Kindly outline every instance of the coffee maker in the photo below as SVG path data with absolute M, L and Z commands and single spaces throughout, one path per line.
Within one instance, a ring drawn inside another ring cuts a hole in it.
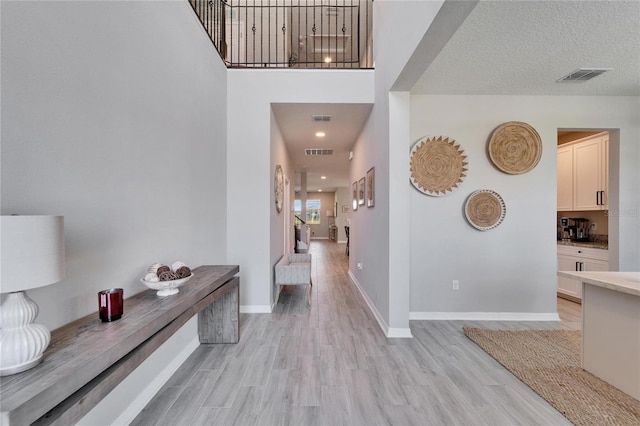
M 589 241 L 589 220 L 584 218 L 571 218 L 574 224 L 573 226 L 575 227 L 574 236 L 573 240 L 582 242 Z
M 572 218 L 562 217 L 560 220 L 561 228 L 561 239 L 565 241 L 578 241 L 582 242 L 589 241 L 589 220 L 584 218 Z

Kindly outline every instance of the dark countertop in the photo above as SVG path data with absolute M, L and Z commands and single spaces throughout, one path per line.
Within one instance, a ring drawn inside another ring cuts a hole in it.
M 581 242 L 575 241 L 557 240 L 558 245 L 570 246 L 590 248 L 608 250 L 608 242 Z

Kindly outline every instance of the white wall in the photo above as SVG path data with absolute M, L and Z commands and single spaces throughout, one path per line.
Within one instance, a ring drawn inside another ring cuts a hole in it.
M 640 129 L 637 118 L 640 114 L 637 97 L 420 96 L 411 96 L 411 142 L 404 147 L 408 151 L 412 143 L 424 135 L 451 137 L 460 143 L 468 156 L 469 172 L 460 189 L 444 197 L 430 197 L 411 189 L 411 311 L 414 318 L 433 312 L 543 313 L 556 313 L 556 145 L 558 128 L 585 128 L 620 129 L 620 154 L 611 164 L 620 163 L 611 173 L 620 179 L 619 206 L 610 206 L 611 210 L 620 212 L 620 234 L 610 237 L 610 245 L 619 245 L 621 270 L 640 270 L 639 238 L 640 234 L 638 215 L 640 186 L 638 170 Z M 493 166 L 486 152 L 491 132 L 502 123 L 513 120 L 525 121 L 537 130 L 543 141 L 542 158 L 535 169 L 523 175 L 506 175 Z M 469 226 L 463 214 L 464 203 L 469 194 L 478 189 L 493 189 L 502 196 L 506 204 L 506 218 L 500 226 L 487 232 L 480 232 Z M 451 291 L 452 279 L 460 279 L 460 291 Z M 615 192 L 617 183 L 613 182 L 609 192 Z
M 371 103 L 373 99 L 373 72 L 368 70 L 331 71 L 297 70 L 247 70 L 229 69 L 228 74 L 227 120 L 228 138 L 227 161 L 227 244 L 228 262 L 240 265 L 242 278 L 241 309 L 245 312 L 270 312 L 270 279 L 273 275 L 273 261 L 270 242 L 274 235 L 281 232 L 278 224 L 271 222 L 273 175 L 273 161 L 269 161 L 271 150 L 270 130 L 271 122 L 270 103 Z
M 61 283 L 28 292 L 41 308 L 38 321 L 53 329 L 97 310 L 97 291 L 122 286 L 126 298 L 146 289 L 139 281 L 150 263 L 182 260 L 192 266 L 226 263 L 226 70 L 187 2 L 1 2 L 2 54 L 2 124 L 1 213 L 64 215 L 68 277 Z M 172 348 L 175 355 L 182 347 Z
M 413 1 L 374 1 L 374 42 L 376 73 L 375 104 L 364 128 L 353 149 L 354 158 L 351 162 L 351 182 L 355 181 L 366 175 L 368 168 L 376 167 L 376 204 L 374 208 L 361 207 L 351 214 L 350 245 L 350 273 L 365 295 L 381 326 L 389 336 L 409 336 L 409 276 L 407 263 L 409 254 L 408 201 L 404 195 L 407 191 L 403 185 L 392 187 L 395 181 L 390 181 L 390 176 L 406 181 L 403 176 L 407 160 L 391 161 L 392 156 L 404 155 L 404 143 L 408 135 L 408 118 L 399 132 L 395 126 L 392 135 L 390 125 L 389 91 L 440 8 L 442 1 L 417 2 Z M 361 271 L 356 268 L 358 261 L 365 265 Z
M 285 224 L 286 206 L 289 205 L 289 210 L 293 210 L 293 205 L 295 181 L 295 172 L 283 137 L 272 109 L 270 107 L 270 145 L 271 149 L 270 156 L 271 185 L 270 189 L 271 195 L 271 201 L 270 214 L 271 220 L 270 227 L 271 231 L 270 246 L 270 262 L 272 266 L 278 262 L 285 252 L 285 233 L 284 227 L 289 225 L 289 242 L 288 247 L 294 247 L 294 232 L 292 223 Z M 283 176 L 290 181 L 290 189 L 289 193 L 285 193 L 283 197 L 288 198 L 289 203 L 285 202 L 280 213 L 278 213 L 275 204 L 275 194 L 274 190 L 275 170 L 276 165 L 280 165 L 283 169 Z M 270 305 L 274 304 L 278 290 L 275 285 L 275 272 L 270 273 L 271 281 Z M 293 218 L 292 213 L 289 218 Z

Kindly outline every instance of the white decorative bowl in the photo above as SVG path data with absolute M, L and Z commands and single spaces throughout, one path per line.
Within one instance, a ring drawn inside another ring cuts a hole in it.
M 149 282 L 142 279 L 140 281 L 149 288 L 154 290 L 158 290 L 157 293 L 158 296 L 167 296 L 179 293 L 178 287 L 185 283 L 193 277 L 193 272 L 190 276 L 180 279 L 167 281 Z

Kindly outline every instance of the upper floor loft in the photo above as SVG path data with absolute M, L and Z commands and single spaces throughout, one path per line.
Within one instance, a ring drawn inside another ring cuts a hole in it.
M 227 67 L 233 68 L 365 69 L 373 68 L 373 0 L 188 0 Z

